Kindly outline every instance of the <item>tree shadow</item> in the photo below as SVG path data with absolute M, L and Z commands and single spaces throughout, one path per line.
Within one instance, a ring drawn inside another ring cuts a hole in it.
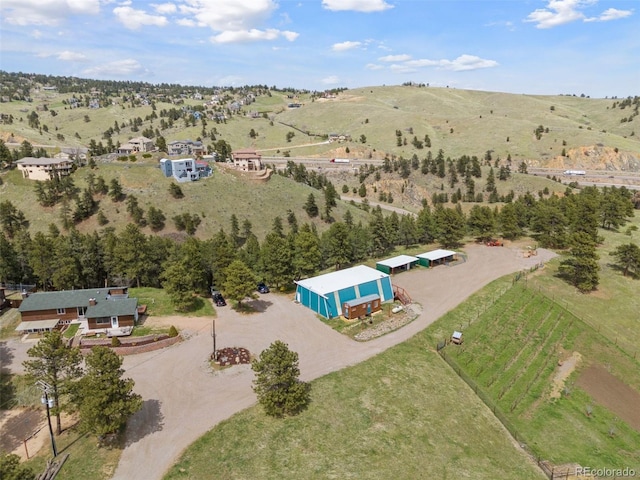
M 240 313 L 262 313 L 266 311 L 269 306 L 273 305 L 273 303 L 269 301 L 260 298 L 253 300 L 247 300 L 242 303 L 239 309 L 235 309 Z
M 608 267 L 624 276 L 624 269 L 622 266 L 615 264 L 607 264 L 607 268 Z M 632 270 L 628 270 L 627 273 L 626 277 L 632 278 L 632 279 L 636 280 L 640 279 L 640 273 L 637 273 Z
M 0 341 L 0 373 L 9 374 L 10 372 L 9 368 L 6 367 L 9 365 L 11 365 L 14 358 L 14 355 L 11 348 L 9 348 L 8 342 L 3 340 L 4 341 Z
M 129 446 L 139 441 L 146 436 L 162 430 L 164 425 L 164 416 L 161 410 L 161 402 L 156 399 L 150 399 L 144 401 L 141 409 L 132 416 L 127 423 L 125 438 L 125 446 Z

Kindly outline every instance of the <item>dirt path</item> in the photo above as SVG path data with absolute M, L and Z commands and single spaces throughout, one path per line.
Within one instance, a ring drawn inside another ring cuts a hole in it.
M 136 381 L 135 391 L 141 394 L 145 402 L 142 410 L 131 419 L 126 431 L 127 442 L 114 478 L 126 480 L 133 478 L 160 479 L 185 448 L 218 423 L 255 403 L 255 397 L 251 389 L 253 375 L 249 366 L 238 366 L 219 372 L 212 372 L 206 359 L 212 350 L 211 319 L 170 317 L 151 321 L 177 325 L 188 336 L 187 340 L 166 349 L 124 358 L 125 373 Z M 282 340 L 299 353 L 302 379 L 309 380 L 360 362 L 413 336 L 489 282 L 506 274 L 520 270 L 551 258 L 555 254 L 541 249 L 537 258 L 523 259 L 520 250 L 471 245 L 467 247 L 468 262 L 452 267 L 440 267 L 430 270 L 418 269 L 395 276 L 393 282 L 405 288 L 423 307 L 422 315 L 404 328 L 369 342 L 358 343 L 334 331 L 319 321 L 311 311 L 292 302 L 292 296 L 269 294 L 261 297 L 259 305 L 264 312 L 252 315 L 239 315 L 228 307 L 218 309 L 219 316 L 216 320 L 217 348 L 229 346 L 244 347 L 257 354 L 276 339 Z

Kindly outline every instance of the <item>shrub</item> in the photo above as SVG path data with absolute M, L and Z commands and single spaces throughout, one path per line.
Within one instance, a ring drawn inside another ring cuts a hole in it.
M 117 347 L 121 346 L 121 343 L 118 337 L 115 336 L 111 338 L 111 346 L 113 347 Z
M 178 336 L 178 332 L 175 326 L 172 325 L 169 330 L 168 335 L 172 338 Z

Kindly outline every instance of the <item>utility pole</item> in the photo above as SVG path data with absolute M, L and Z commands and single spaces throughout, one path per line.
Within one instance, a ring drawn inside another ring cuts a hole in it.
M 54 458 L 57 457 L 57 452 L 53 430 L 51 422 L 50 410 L 54 405 L 54 399 L 49 399 L 48 393 L 53 389 L 49 384 L 41 380 L 37 380 L 36 385 L 43 391 L 43 397 L 41 397 L 41 403 L 46 404 L 46 409 L 49 431 L 53 454 Z
M 213 318 L 212 323 L 212 330 L 211 334 L 213 341 L 213 361 L 217 361 L 216 341 L 215 321 Z

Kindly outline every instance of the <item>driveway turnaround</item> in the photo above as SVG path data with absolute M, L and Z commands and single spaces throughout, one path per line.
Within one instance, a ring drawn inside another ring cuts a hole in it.
M 254 375 L 247 364 L 215 372 L 209 366 L 209 357 L 213 350 L 212 318 L 161 317 L 147 321 L 175 325 L 187 337 L 185 341 L 163 350 L 125 357 L 124 362 L 125 373 L 136 381 L 135 391 L 143 396 L 143 409 L 131 418 L 126 429 L 126 445 L 113 478 L 119 480 L 142 478 L 150 480 L 161 479 L 185 448 L 221 421 L 257 402 L 251 387 Z M 326 326 L 308 309 L 293 302 L 293 295 L 266 294 L 254 303 L 261 312 L 248 315 L 240 315 L 228 307 L 218 308 L 216 321 L 217 347 L 244 347 L 256 355 L 276 340 L 282 340 L 299 354 L 301 378 L 308 381 L 367 359 L 413 336 L 488 283 L 504 275 L 532 267 L 556 255 L 540 248 L 536 257 L 523 258 L 521 250 L 470 245 L 465 248 L 468 258 L 466 262 L 452 267 L 440 266 L 429 270 L 417 269 L 394 276 L 393 283 L 405 288 L 414 300 L 423 305 L 423 312 L 416 320 L 401 329 L 368 342 L 356 342 Z
M 127 425 L 125 447 L 113 478 L 119 480 L 141 479 L 150 480 L 160 479 L 175 462 L 184 449 L 221 421 L 257 402 L 251 387 L 254 376 L 249 365 L 234 366 L 225 370 L 213 371 L 208 364 L 213 349 L 212 318 L 174 317 L 147 318 L 149 324 L 175 325 L 182 333 L 186 340 L 165 349 L 124 357 L 125 376 L 135 379 L 134 391 L 140 394 L 144 401 L 142 409 L 131 418 Z M 367 359 L 415 335 L 488 283 L 504 275 L 525 269 L 556 256 L 551 252 L 540 248 L 536 257 L 524 258 L 521 251 L 507 247 L 487 247 L 483 245 L 469 245 L 465 247 L 467 262 L 452 267 L 440 266 L 429 270 L 418 268 L 392 277 L 393 283 L 405 288 L 414 301 L 423 305 L 422 314 L 413 322 L 398 330 L 368 342 L 356 342 L 326 326 L 309 309 L 293 302 L 293 295 L 267 294 L 252 303 L 260 312 L 247 315 L 238 314 L 229 307 L 218 307 L 215 322 L 218 348 L 243 346 L 256 356 L 275 340 L 282 340 L 299 354 L 301 378 L 308 381 Z M 26 350 L 31 346 L 12 340 L 2 345 L 2 366 L 15 373 L 21 373 Z

